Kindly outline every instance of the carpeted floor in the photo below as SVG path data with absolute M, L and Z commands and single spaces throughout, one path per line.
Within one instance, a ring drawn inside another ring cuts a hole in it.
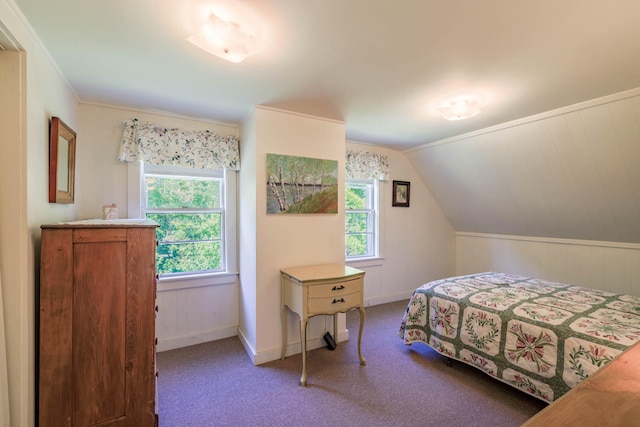
M 543 402 L 518 391 L 462 363 L 454 363 L 452 367 L 446 366 L 446 359 L 425 345 L 417 344 L 406 346 L 397 334 L 407 300 L 367 308 L 362 350 L 367 362 L 366 367 L 359 364 L 356 347 L 359 318 L 357 310 L 347 312 L 347 324 L 351 337 L 350 341 L 339 343 L 335 351 L 322 348 L 310 351 L 307 360 L 307 387 L 300 386 L 301 359 L 300 354 L 254 367 L 237 337 L 160 353 L 157 358 L 160 375 L 158 379 L 160 427 L 253 426 L 441 426 L 518 426 L 546 406 Z

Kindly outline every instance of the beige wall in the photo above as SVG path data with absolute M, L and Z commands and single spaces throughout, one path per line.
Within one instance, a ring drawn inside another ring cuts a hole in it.
M 374 152 L 388 156 L 390 171 L 388 180 L 380 182 L 380 217 L 381 262 L 349 263 L 355 267 L 366 271 L 365 282 L 365 305 L 374 305 L 409 298 L 415 288 L 429 281 L 455 274 L 455 244 L 454 231 L 435 199 L 407 157 L 401 152 L 365 144 L 348 141 L 347 148 Z M 410 208 L 392 207 L 392 183 L 395 180 L 411 182 Z
M 26 247 L 25 235 L 26 231 L 26 175 L 25 171 L 26 153 L 23 129 L 24 111 L 24 103 L 21 99 L 25 75 L 24 52 L 0 52 L 0 93 L 4 94 L 0 101 L 0 126 L 3 130 L 0 145 L 0 282 L 0 305 L 0 351 L 0 425 L 9 426 L 9 388 L 12 392 L 11 400 L 14 404 L 16 415 L 19 408 L 15 391 L 21 386 L 15 374 L 8 378 L 9 366 L 15 369 L 19 366 L 20 351 L 29 343 L 21 343 L 19 330 L 10 323 L 21 319 L 21 313 L 24 308 L 17 304 L 20 300 L 20 283 L 26 282 L 26 257 L 22 254 Z M 7 340 L 5 346 L 5 327 Z M 7 366 L 7 360 L 12 362 Z
M 77 188 L 82 197 L 78 205 L 80 218 L 100 218 L 102 214 L 102 205 L 116 203 L 119 208 L 119 216 L 126 219 L 128 208 L 128 188 L 127 163 L 118 161 L 119 149 L 123 131 L 123 121 L 136 118 L 144 123 L 149 122 L 165 127 L 186 130 L 199 130 L 208 129 L 221 135 L 237 135 L 239 126 L 203 119 L 191 118 L 168 113 L 144 111 L 123 107 L 85 103 L 80 105 L 80 122 L 78 139 L 77 160 L 78 177 Z
M 257 164 L 256 146 L 257 142 L 256 131 L 256 110 L 254 109 L 251 114 L 243 124 L 241 130 L 242 135 L 240 145 L 241 169 L 239 174 L 238 215 L 238 237 L 239 243 L 238 252 L 239 256 L 238 265 L 240 276 L 239 305 L 239 321 L 238 334 L 247 352 L 252 359 L 256 352 L 255 345 L 257 338 L 257 320 L 255 315 L 258 303 L 256 286 L 257 274 L 257 223 L 256 219 L 257 211 L 257 173 L 255 165 Z
M 243 143 L 253 147 L 252 163 L 247 163 L 244 158 L 240 176 L 241 198 L 246 196 L 245 190 L 249 180 L 255 180 L 255 190 L 251 197 L 255 197 L 255 217 L 245 216 L 241 223 L 242 229 L 246 226 L 255 229 L 255 236 L 248 236 L 243 229 L 241 244 L 255 249 L 255 275 L 251 267 L 242 256 L 240 260 L 242 294 L 251 299 L 246 303 L 256 308 L 254 312 L 245 311 L 241 319 L 240 334 L 255 363 L 276 359 L 279 355 L 281 340 L 280 315 L 280 284 L 279 269 L 290 266 L 327 263 L 344 261 L 344 217 L 336 214 L 278 215 L 266 214 L 266 153 L 337 160 L 339 171 L 344 169 L 345 146 L 344 123 L 261 107 L 257 107 L 251 120 L 244 126 L 254 130 L 251 141 L 243 131 Z M 312 338 L 325 330 L 325 319 L 318 317 L 309 323 L 309 334 Z M 338 174 L 339 212 L 343 212 L 344 205 L 343 174 Z M 299 332 L 291 332 L 290 336 L 299 336 Z M 292 317 L 290 325 L 297 324 Z M 241 202 L 240 212 L 245 209 Z M 247 201 L 252 207 L 254 201 Z M 249 224 L 255 221 L 255 228 Z
M 381 259 L 371 262 L 356 262 L 351 264 L 365 271 L 365 306 L 409 298 L 416 287 L 430 280 L 455 274 L 455 243 L 453 229 L 406 156 L 400 152 L 355 142 L 345 142 L 343 123 L 288 112 L 259 107 L 243 127 L 242 150 L 243 167 L 240 176 L 240 225 L 241 317 L 239 335 L 255 364 L 279 358 L 281 340 L 279 308 L 280 300 L 279 269 L 284 267 L 344 261 L 344 191 L 340 190 L 339 215 L 266 215 L 266 153 L 282 154 L 338 160 L 340 171 L 344 170 L 345 148 L 368 150 L 388 155 L 391 172 L 389 180 L 380 184 L 381 206 Z M 391 189 L 393 179 L 411 181 L 411 206 L 407 208 L 391 207 Z M 330 325 L 330 320 L 320 316 L 309 323 L 309 347 L 322 346 L 322 336 Z M 299 322 L 295 315 L 288 314 L 289 355 L 299 351 Z M 342 316 L 339 321 L 339 340 L 347 337 Z M 339 175 L 340 188 L 344 188 L 344 173 Z
M 22 51 L 21 58 L 8 61 L 18 68 L 15 74 L 0 72 L 5 85 L 9 77 L 10 95 L 0 101 L 3 124 L 2 155 L 3 163 L 0 169 L 0 180 L 9 184 L 0 197 L 0 222 L 4 225 L 0 229 L 0 265 L 6 334 L 11 426 L 34 426 L 35 402 L 35 295 L 38 275 L 40 224 L 75 219 L 77 214 L 77 205 L 48 204 L 48 142 L 50 116 L 58 116 L 73 129 L 77 129 L 77 100 L 66 81 L 30 29 L 24 25 L 26 21 L 13 2 L 0 0 L 0 23 Z

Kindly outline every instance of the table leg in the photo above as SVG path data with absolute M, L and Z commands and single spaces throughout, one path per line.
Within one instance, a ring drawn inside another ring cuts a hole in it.
M 333 337 L 336 344 L 337 347 L 338 339 L 338 313 L 335 313 L 333 316 Z
M 282 304 L 281 311 L 281 320 L 282 336 L 282 340 L 281 359 L 284 360 L 286 355 L 287 339 L 287 319 L 286 306 Z
M 359 307 L 360 315 L 360 323 L 358 339 L 358 355 L 360 360 L 360 364 L 362 365 L 366 365 L 366 361 L 361 352 L 361 344 L 363 332 L 364 323 L 365 319 L 365 312 L 364 307 Z
M 307 319 L 303 318 L 301 320 L 301 339 L 302 361 L 302 372 L 300 380 L 300 384 L 303 386 L 306 386 L 306 333 Z

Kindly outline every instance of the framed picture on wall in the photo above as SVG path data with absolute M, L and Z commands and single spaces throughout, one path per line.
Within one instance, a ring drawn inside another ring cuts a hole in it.
M 393 183 L 392 206 L 399 207 L 409 207 L 410 203 L 410 182 L 406 181 L 395 181 L 394 179 Z
M 267 214 L 336 214 L 338 209 L 338 164 L 337 160 L 320 159 L 267 153 L 266 177 L 267 185 Z

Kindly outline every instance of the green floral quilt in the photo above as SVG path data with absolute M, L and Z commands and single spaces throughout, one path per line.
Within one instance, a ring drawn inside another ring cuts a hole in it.
M 640 340 L 640 298 L 632 296 L 507 274 L 489 272 L 438 280 L 425 284 L 414 291 L 401 323 L 400 334 L 406 344 L 424 342 L 445 356 L 467 363 L 504 382 L 547 402 L 553 401 Z

